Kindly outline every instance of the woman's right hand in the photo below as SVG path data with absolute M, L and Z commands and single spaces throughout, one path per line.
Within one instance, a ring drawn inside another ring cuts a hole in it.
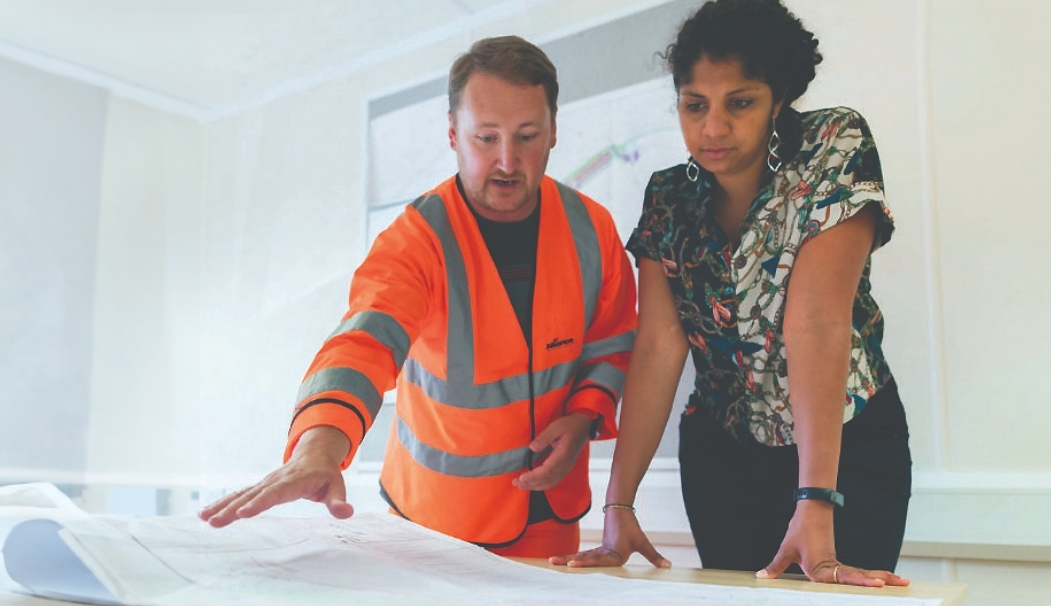
M 554 556 L 548 559 L 551 564 L 573 567 L 589 567 L 622 566 L 634 552 L 639 552 L 657 568 L 671 568 L 671 562 L 659 554 L 641 529 L 633 511 L 629 509 L 610 508 L 606 510 L 602 546 L 572 555 Z

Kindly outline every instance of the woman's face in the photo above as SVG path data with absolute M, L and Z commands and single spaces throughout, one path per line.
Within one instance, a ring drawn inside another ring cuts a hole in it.
M 768 139 L 771 131 L 771 118 L 776 116 L 781 104 L 774 102 L 771 88 L 762 81 L 745 77 L 739 60 L 731 58 L 715 61 L 703 56 L 693 67 L 691 82 L 681 85 L 679 92 L 678 113 L 685 142 L 692 157 L 721 182 L 726 178 L 759 178 L 766 164 Z

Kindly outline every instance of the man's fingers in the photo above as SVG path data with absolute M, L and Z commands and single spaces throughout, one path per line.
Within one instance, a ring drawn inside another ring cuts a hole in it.
M 350 517 L 354 514 L 354 509 L 346 500 L 346 488 L 341 476 L 332 481 L 329 485 L 326 493 L 324 502 L 330 513 L 334 517 L 340 519 L 345 519 Z
M 241 490 L 221 500 L 207 509 L 212 511 L 202 511 L 201 517 L 212 526 L 218 528 L 228 525 L 236 520 L 253 517 L 277 505 L 306 496 L 306 484 L 280 480 L 278 476 L 272 475 L 257 484 Z M 205 512 L 210 514 L 205 518 Z
M 539 453 L 561 441 L 571 432 L 571 425 L 567 423 L 567 417 L 556 420 L 549 425 L 538 435 L 533 440 L 528 447 L 535 453 Z
M 550 446 L 537 450 L 533 450 L 534 455 L 533 457 L 534 463 L 543 463 L 555 453 L 558 446 Z
M 256 485 L 241 490 L 219 502 L 224 506 L 220 509 L 216 506 L 217 511 L 208 517 L 206 520 L 211 526 L 218 528 L 223 527 L 242 517 L 237 513 L 245 504 L 251 501 L 260 490 L 260 486 Z
M 346 519 L 352 517 L 354 514 L 354 509 L 352 505 L 344 501 L 334 501 L 330 502 L 327 502 L 326 505 L 330 513 L 334 518 L 341 519 Z
M 551 426 L 549 428 L 542 432 L 529 444 L 529 448 L 535 453 L 539 453 L 551 447 L 554 442 L 558 439 L 559 434 L 551 430 Z
M 512 481 L 513 485 L 524 490 L 546 490 L 558 484 L 571 469 L 586 442 L 586 434 L 581 434 L 581 440 L 576 439 L 576 434 L 580 432 L 575 428 L 580 422 L 575 418 L 588 419 L 582 415 L 575 414 L 554 421 L 529 444 L 529 448 L 535 453 L 534 460 L 540 462 L 534 469 L 519 476 Z
M 239 497 L 244 491 L 243 489 L 234 493 L 227 495 L 208 505 L 198 513 L 199 517 L 203 520 L 206 521 L 227 507 L 231 502 Z
M 251 518 L 279 504 L 298 498 L 298 495 L 290 497 L 284 496 L 285 487 L 279 484 L 263 487 L 254 493 L 251 499 L 245 501 L 237 508 L 235 512 L 238 519 Z
M 512 483 L 519 488 L 525 490 L 537 491 L 550 489 L 557 485 L 570 469 L 573 461 L 569 459 L 569 454 L 563 449 L 556 449 L 537 466 L 517 477 Z
M 536 491 L 546 490 L 553 487 L 557 482 L 552 481 L 553 471 L 548 464 L 548 461 L 544 464 L 524 473 L 512 481 L 515 486 L 523 490 Z

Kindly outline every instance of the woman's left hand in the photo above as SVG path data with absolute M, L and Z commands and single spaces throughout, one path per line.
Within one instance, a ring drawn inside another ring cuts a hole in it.
M 772 562 L 755 575 L 760 578 L 778 578 L 792 563 L 798 563 L 810 581 L 818 582 L 875 587 L 909 585 L 909 580 L 887 571 L 871 571 L 843 564 L 836 558 L 833 528 L 833 505 L 822 501 L 802 500 L 797 503 L 796 510 L 780 548 Z

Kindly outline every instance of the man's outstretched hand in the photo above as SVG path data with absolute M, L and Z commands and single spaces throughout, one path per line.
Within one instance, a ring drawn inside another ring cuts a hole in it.
M 216 528 L 225 526 L 239 519 L 253 517 L 277 505 L 303 498 L 325 504 L 334 517 L 342 519 L 352 516 L 354 511 L 352 506 L 346 502 L 346 488 L 340 469 L 340 464 L 350 448 L 350 442 L 342 432 L 332 427 L 316 427 L 303 434 L 292 456 L 285 465 L 266 476 L 262 481 L 224 497 L 204 508 L 199 514 L 200 518 Z

